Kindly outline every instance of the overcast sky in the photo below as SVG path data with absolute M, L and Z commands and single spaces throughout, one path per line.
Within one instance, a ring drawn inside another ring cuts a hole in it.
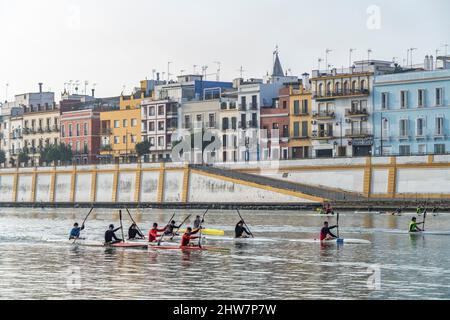
M 245 78 L 264 76 L 271 68 L 273 51 L 278 44 L 282 66 L 297 75 L 317 68 L 319 57 L 325 58 L 325 49 L 333 49 L 329 56 L 329 64 L 339 67 L 349 65 L 349 48 L 357 48 L 353 60 L 367 59 L 367 49 L 373 49 L 371 58 L 390 60 L 396 56 L 401 63 L 406 58 L 407 48 L 419 48 L 414 53 L 414 63 L 421 63 L 425 54 L 434 54 L 437 48 L 444 54 L 444 43 L 450 43 L 450 0 L 324 0 L 320 1 L 300 0 L 117 0 L 0 0 L 0 99 L 5 100 L 6 83 L 9 83 L 9 100 L 16 94 L 37 90 L 37 82 L 44 82 L 45 89 L 50 88 L 59 94 L 70 79 L 97 83 L 97 96 L 119 95 L 124 85 L 129 90 L 141 79 L 152 78 L 152 69 L 167 73 L 167 62 L 172 60 L 171 73 L 179 74 L 181 69 L 192 74 L 194 65 L 209 65 L 208 73 L 214 73 L 217 68 L 213 61 L 220 61 L 222 65 L 221 80 L 230 80 L 239 76 L 239 68 L 243 66 Z

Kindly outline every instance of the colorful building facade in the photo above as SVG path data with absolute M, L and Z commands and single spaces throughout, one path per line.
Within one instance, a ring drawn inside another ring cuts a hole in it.
M 374 92 L 374 100 L 375 112 L 374 117 L 375 139 L 374 151 L 376 155 L 403 155 L 444 154 L 450 152 L 450 69 L 441 69 L 443 70 L 413 71 L 375 77 Z

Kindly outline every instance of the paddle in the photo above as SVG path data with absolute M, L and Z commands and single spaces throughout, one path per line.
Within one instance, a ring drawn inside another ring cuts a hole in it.
M 130 218 L 135 225 L 138 231 L 139 231 L 143 236 L 144 234 L 138 226 L 134 219 L 133 218 L 128 208 L 126 208 L 128 215 L 129 213 Z
M 122 242 L 125 243 L 124 233 L 122 221 L 122 210 L 119 210 L 119 214 L 120 222 L 122 237 Z
M 192 215 L 188 215 L 178 227 L 178 228 L 174 228 L 174 230 L 177 229 L 175 230 L 177 231 L 173 231 L 173 234 L 171 238 L 172 241 L 178 231 L 185 223 L 191 216 Z
M 201 245 L 202 239 L 202 225 L 204 221 L 204 219 L 209 210 L 209 206 L 206 211 L 204 213 L 201 221 L 199 227 L 200 231 L 199 242 L 199 248 L 202 248 L 202 243 Z
M 84 225 L 90 215 L 94 209 L 94 207 L 91 207 L 91 208 L 88 214 L 85 218 L 82 224 L 82 226 Z M 78 239 L 77 237 L 75 240 L 74 238 L 73 245 Z
M 423 223 L 422 231 L 425 231 L 425 225 L 427 214 L 427 207 L 424 212 L 424 216 Z
M 339 213 L 338 211 L 337 216 L 337 234 L 338 240 L 340 238 L 339 229 L 339 216 L 340 218 Z
M 158 242 L 158 246 L 160 246 L 161 243 L 163 238 L 164 238 L 165 232 L 161 235 L 161 236 Z M 167 226 L 169 225 L 175 216 L 176 214 L 174 213 L 172 217 L 171 217 L 169 221 L 166 225 Z
M 254 236 L 250 230 L 248 226 L 242 217 L 241 213 L 240 213 L 239 209 L 236 209 L 239 216 L 241 220 L 241 222 L 242 220 L 244 224 L 247 229 L 247 230 L 254 239 Z

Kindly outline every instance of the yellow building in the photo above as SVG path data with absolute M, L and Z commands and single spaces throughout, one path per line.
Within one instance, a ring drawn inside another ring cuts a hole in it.
M 290 110 L 290 124 L 289 126 L 290 130 L 289 151 L 291 159 L 299 159 L 311 157 L 312 153 L 312 142 L 311 144 L 312 126 L 311 122 L 312 120 L 312 95 L 311 90 L 306 90 L 301 83 L 300 86 L 290 86 L 290 96 L 289 100 Z
M 143 99 L 151 97 L 152 91 L 150 87 L 150 81 L 144 80 L 141 84 L 140 88 L 136 89 L 132 95 L 127 96 L 121 95 L 119 105 L 121 109 L 110 111 L 100 113 L 102 141 L 101 142 L 101 155 L 103 159 L 107 159 L 117 161 L 127 162 L 131 159 L 136 159 L 135 145 L 141 141 L 141 111 L 140 107 Z

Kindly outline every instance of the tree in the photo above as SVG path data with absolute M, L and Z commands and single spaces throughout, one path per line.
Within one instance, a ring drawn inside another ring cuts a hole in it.
M 28 163 L 30 159 L 27 153 L 23 152 L 20 152 L 18 156 L 18 162 L 21 163 Z
M 6 155 L 4 151 L 2 150 L 0 150 L 0 164 L 2 164 L 6 163 Z
M 63 144 L 59 145 L 51 145 L 46 147 L 41 151 L 40 155 L 41 161 L 43 161 L 47 163 L 53 163 L 51 162 L 57 163 L 58 161 L 65 162 L 72 160 L 73 155 L 72 151 L 70 147 Z
M 148 141 L 144 141 L 136 144 L 135 149 L 138 156 L 139 157 L 141 157 L 147 154 L 149 154 L 151 146 L 150 142 Z

